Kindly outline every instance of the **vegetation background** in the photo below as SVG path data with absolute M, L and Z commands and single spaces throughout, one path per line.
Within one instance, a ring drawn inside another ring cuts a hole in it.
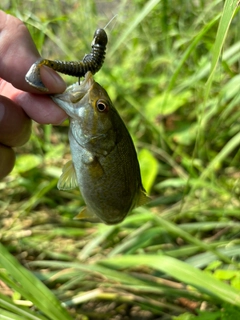
M 0 8 L 22 19 L 27 25 L 38 48 L 43 56 L 50 59 L 81 60 L 85 53 L 89 53 L 93 34 L 96 28 L 105 26 L 113 16 L 118 15 L 106 29 L 109 39 L 105 64 L 95 78 L 106 89 L 124 120 L 134 140 L 138 153 L 144 185 L 153 199 L 147 206 L 136 209 L 121 224 L 114 226 L 86 223 L 73 220 L 83 202 L 78 190 L 67 192 L 57 190 L 56 185 L 63 166 L 71 156 L 67 138 L 68 121 L 61 126 L 41 125 L 34 123 L 31 139 L 25 146 L 17 149 L 17 161 L 14 171 L 0 183 L 1 244 L 0 249 L 0 319 L 30 320 L 151 319 L 199 320 L 240 319 L 240 241 L 239 202 L 240 188 L 239 177 L 240 111 L 239 107 L 240 97 L 240 20 L 237 0 L 201 0 L 97 1 L 73 0 L 11 1 L 1 0 Z M 69 85 L 76 79 L 65 77 Z

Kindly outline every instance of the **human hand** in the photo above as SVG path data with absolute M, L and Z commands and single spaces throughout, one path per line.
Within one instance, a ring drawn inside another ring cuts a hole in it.
M 43 94 L 29 85 L 25 80 L 25 76 L 30 67 L 40 56 L 26 27 L 20 20 L 0 10 L 0 179 L 7 175 L 13 168 L 15 160 L 15 154 L 12 147 L 20 146 L 27 142 L 31 133 L 31 119 L 42 124 L 59 124 L 67 117 L 64 111 L 57 106 L 48 95 Z M 41 67 L 41 78 L 45 86 L 49 89 L 49 93 L 60 93 L 64 91 L 66 86 L 61 77 L 54 71 L 46 67 Z

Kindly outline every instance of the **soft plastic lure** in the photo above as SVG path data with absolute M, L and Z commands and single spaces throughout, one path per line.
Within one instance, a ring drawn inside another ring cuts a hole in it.
M 106 47 L 108 40 L 107 35 L 104 29 L 97 29 L 94 34 L 93 40 L 91 45 L 92 49 L 90 53 L 85 55 L 81 61 L 70 61 L 50 60 L 42 58 L 36 61 L 31 67 L 26 75 L 25 80 L 32 86 L 42 91 L 49 91 L 44 85 L 41 80 L 40 71 L 40 67 L 44 65 L 49 67 L 56 71 L 66 74 L 71 76 L 82 77 L 89 71 L 93 74 L 99 71 L 103 64 L 105 56 Z

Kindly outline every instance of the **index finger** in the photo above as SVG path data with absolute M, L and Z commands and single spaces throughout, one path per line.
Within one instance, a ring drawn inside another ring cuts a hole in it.
M 25 80 L 25 75 L 31 66 L 40 56 L 33 41 L 27 28 L 22 21 L 0 10 L 0 77 L 9 82 L 15 87 L 21 90 L 33 93 L 41 93 L 29 85 Z M 41 72 L 42 80 L 45 85 L 49 89 L 49 93 L 60 93 L 64 91 L 66 86 L 64 82 L 58 74 L 53 70 L 49 68 L 42 68 Z

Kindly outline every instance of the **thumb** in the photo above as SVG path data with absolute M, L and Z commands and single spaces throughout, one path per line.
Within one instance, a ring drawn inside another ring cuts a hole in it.
M 1 55 L 0 64 L 0 77 L 9 82 L 15 87 L 21 90 L 33 93 L 41 93 L 29 85 L 25 80 L 25 76 L 31 66 L 40 56 L 38 52 L 27 28 L 22 21 L 0 10 L 0 57 Z M 64 81 L 62 79 L 54 70 L 44 67 L 41 71 L 42 81 L 49 90 L 49 93 L 60 93 L 64 91 L 66 86 Z

